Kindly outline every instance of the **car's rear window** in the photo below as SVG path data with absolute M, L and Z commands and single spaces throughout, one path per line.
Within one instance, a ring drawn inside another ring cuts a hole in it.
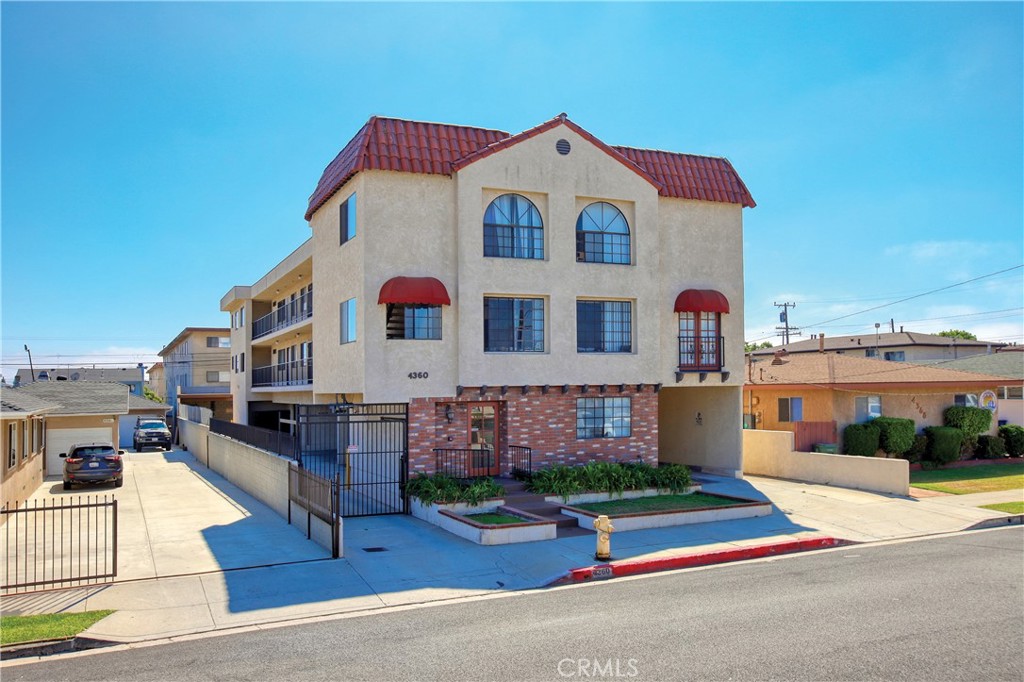
M 98 455 L 103 456 L 116 454 L 115 450 L 109 446 L 88 446 L 86 447 L 82 447 L 75 449 L 73 454 L 76 456 L 91 455 Z
M 157 422 L 143 422 L 140 424 L 140 428 L 148 429 L 152 429 L 165 428 L 165 424 L 162 422 Z

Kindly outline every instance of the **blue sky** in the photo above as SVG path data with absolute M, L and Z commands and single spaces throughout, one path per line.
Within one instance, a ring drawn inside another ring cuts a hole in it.
M 371 114 L 491 127 L 518 133 L 563 111 L 606 143 L 725 156 L 732 161 L 759 204 L 744 212 L 747 340 L 772 339 L 778 319 L 774 302 L 796 301 L 790 320 L 807 334 L 870 333 L 876 322 L 926 332 L 962 327 L 990 340 L 1024 342 L 1024 115 L 1022 3 L 708 4 L 346 4 L 4 3 L 2 23 L 2 370 L 27 365 L 23 345 L 30 345 L 36 365 L 147 361 L 185 326 L 227 326 L 218 300 L 233 285 L 253 282 L 310 235 L 302 213 L 322 170 Z M 977 281 L 867 313 L 860 311 L 980 277 Z

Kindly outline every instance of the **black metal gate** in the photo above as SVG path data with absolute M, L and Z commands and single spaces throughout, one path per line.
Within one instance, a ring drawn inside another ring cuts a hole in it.
M 339 481 L 338 507 L 342 517 L 403 513 L 407 513 L 407 498 L 405 492 L 408 473 L 408 424 L 406 404 L 359 404 L 342 403 L 330 405 L 297 405 L 298 448 L 297 459 L 301 468 L 324 479 Z
M 4 541 L 5 560 L 0 593 L 7 595 L 20 592 L 111 582 L 117 575 L 118 556 L 117 551 L 118 529 L 117 500 L 105 495 L 75 499 L 33 500 L 20 507 L 0 509 L 0 528 Z

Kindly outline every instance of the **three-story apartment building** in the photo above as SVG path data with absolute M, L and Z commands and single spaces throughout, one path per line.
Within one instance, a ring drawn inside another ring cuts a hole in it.
M 751 195 L 727 159 L 607 145 L 563 115 L 521 133 L 372 117 L 326 168 L 308 204 L 311 238 L 252 286 L 236 286 L 221 299 L 221 309 L 231 314 L 232 390 L 236 422 L 272 427 L 293 417 L 295 404 L 407 402 L 410 471 L 432 472 L 437 448 L 469 448 L 485 452 L 474 464 L 474 473 L 508 473 L 503 454 L 516 445 L 532 447 L 534 466 L 601 459 L 677 462 L 738 476 L 741 469 L 743 334 L 742 208 L 755 206 Z

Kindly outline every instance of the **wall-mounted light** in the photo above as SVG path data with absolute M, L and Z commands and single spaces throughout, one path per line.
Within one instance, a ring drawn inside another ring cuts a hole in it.
M 453 423 L 455 415 L 453 407 L 449 404 L 450 405 L 446 405 L 444 414 L 445 418 L 449 424 Z

